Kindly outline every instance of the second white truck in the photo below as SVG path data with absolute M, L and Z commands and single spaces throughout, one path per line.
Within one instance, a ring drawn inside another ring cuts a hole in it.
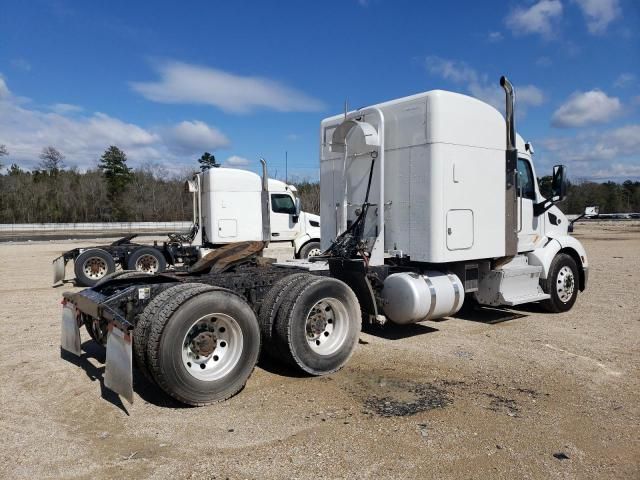
M 262 178 L 255 173 L 246 170 L 227 168 L 212 168 L 196 175 L 186 184 L 193 197 L 193 227 L 188 234 L 170 234 L 168 240 L 161 245 L 146 245 L 133 242 L 135 235 L 125 237 L 109 245 L 73 249 L 53 260 L 54 284 L 64 280 L 66 264 L 73 259 L 76 282 L 83 286 L 93 286 L 120 267 L 124 270 L 133 270 L 148 274 L 161 273 L 169 266 L 179 265 L 190 266 L 209 252 L 228 244 L 251 241 L 263 241 L 262 220 L 263 214 L 270 219 L 270 232 L 265 241 L 276 246 L 292 247 L 296 258 L 306 258 L 320 254 L 320 216 L 303 211 L 295 186 L 270 178 L 267 185 L 269 207 L 265 213 L 262 207 Z

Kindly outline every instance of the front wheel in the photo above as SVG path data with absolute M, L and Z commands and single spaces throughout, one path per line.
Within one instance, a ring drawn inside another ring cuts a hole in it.
M 315 256 L 321 255 L 322 253 L 320 242 L 312 241 L 304 245 L 301 249 L 299 253 L 299 258 L 304 259 Z
M 547 310 L 554 313 L 566 312 L 572 308 L 577 298 L 579 273 L 575 260 L 569 255 L 561 253 L 555 256 L 552 262 L 546 279 L 541 279 L 540 282 L 542 288 L 545 293 L 549 294 L 551 298 L 542 302 L 542 306 Z

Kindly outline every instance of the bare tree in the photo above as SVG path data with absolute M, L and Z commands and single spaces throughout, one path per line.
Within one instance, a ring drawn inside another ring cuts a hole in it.
M 63 161 L 65 156 L 55 148 L 51 146 L 48 146 L 43 149 L 40 155 L 41 162 L 40 163 L 40 168 L 46 171 L 52 175 L 57 175 L 64 167 Z

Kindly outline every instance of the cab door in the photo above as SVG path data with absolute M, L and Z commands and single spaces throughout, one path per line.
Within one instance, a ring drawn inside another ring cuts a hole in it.
M 517 208 L 518 216 L 517 220 L 518 238 L 518 252 L 523 252 L 530 251 L 535 249 L 535 245 L 539 238 L 540 224 L 539 218 L 534 215 L 534 205 L 536 202 L 536 182 L 531 163 L 529 159 L 523 157 L 519 157 L 517 163 Z
M 271 220 L 271 241 L 286 240 L 292 240 L 297 236 L 300 229 L 300 225 L 296 206 L 293 197 L 287 193 L 272 193 L 270 202 L 271 206 L 271 210 L 270 214 Z

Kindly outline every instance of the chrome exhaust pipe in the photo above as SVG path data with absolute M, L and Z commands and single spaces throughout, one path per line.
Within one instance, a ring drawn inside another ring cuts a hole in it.
M 262 165 L 262 188 L 261 195 L 262 217 L 262 236 L 266 248 L 269 244 L 271 235 L 270 224 L 270 201 L 268 185 L 268 177 L 267 164 L 265 158 L 259 158 Z
M 518 154 L 516 144 L 516 135 L 514 109 L 515 107 L 515 92 L 512 85 L 505 75 L 500 78 L 500 84 L 505 91 L 506 101 L 506 141 L 505 164 L 505 256 L 513 256 L 517 254 L 518 240 L 518 221 L 519 215 L 517 203 L 517 164 Z
M 505 92 L 506 100 L 506 116 L 507 138 L 507 150 L 516 150 L 516 139 L 515 118 L 514 114 L 515 108 L 515 92 L 511 83 L 506 76 L 501 76 L 500 83 Z

